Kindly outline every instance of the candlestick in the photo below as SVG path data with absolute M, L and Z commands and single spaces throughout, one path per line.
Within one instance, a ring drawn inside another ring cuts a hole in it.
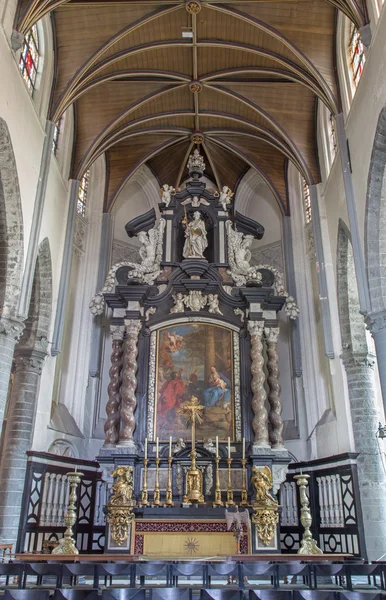
M 65 517 L 65 522 L 67 527 L 64 533 L 64 537 L 59 541 L 59 545 L 52 551 L 52 554 L 79 554 L 73 534 L 73 530 L 72 529 L 76 522 L 76 502 L 77 498 L 76 491 L 77 487 L 81 480 L 83 473 L 78 472 L 76 471 L 67 473 L 67 479 L 70 483 L 70 491 L 68 507 Z
M 141 505 L 143 506 L 147 506 L 149 505 L 148 498 L 148 489 L 147 485 L 148 473 L 148 469 L 147 464 L 148 466 L 147 451 L 147 438 L 145 441 L 145 451 L 144 466 L 143 483 L 141 495 Z
M 223 504 L 221 496 L 221 492 L 219 474 L 219 465 L 220 459 L 218 455 L 218 449 L 217 447 L 216 466 L 216 480 L 215 495 L 215 499 L 213 505 L 214 506 L 223 506 Z M 216 440 L 217 442 L 217 437 Z
M 242 480 L 241 501 L 241 506 L 248 506 L 247 488 L 246 483 L 246 462 L 245 455 L 242 461 Z
M 300 519 L 301 523 L 304 528 L 304 532 L 300 547 L 298 554 L 318 555 L 323 554 L 322 550 L 317 546 L 317 542 L 313 538 L 310 529 L 312 522 L 312 518 L 309 506 L 309 500 L 306 491 L 308 484 L 309 474 L 302 474 L 293 476 L 300 489 L 301 514 Z
M 169 456 L 168 459 L 168 480 L 166 493 L 166 497 L 164 505 L 165 507 L 170 506 L 174 506 L 173 500 L 172 489 L 172 460 L 173 460 L 171 456 Z M 171 440 L 172 438 L 170 436 L 170 443 L 171 445 Z
M 243 437 L 242 453 L 242 460 L 245 460 L 245 437 Z
M 226 506 L 230 506 L 234 505 L 231 478 L 231 467 L 232 459 L 228 457 L 227 461 L 228 467 L 228 474 L 227 491 L 227 495 Z
M 161 505 L 160 498 L 159 477 L 159 464 L 160 460 L 157 455 L 157 457 L 155 461 L 156 465 L 155 480 L 155 485 L 153 497 L 153 506 L 159 506 Z M 157 444 L 158 442 L 158 437 L 157 439 Z M 158 446 L 157 449 L 158 451 Z
M 230 442 L 230 437 L 228 437 L 228 459 L 232 458 L 231 457 Z
M 156 437 L 156 457 L 158 460 L 159 456 L 159 439 L 160 438 Z
M 217 459 L 219 455 L 218 440 L 218 436 L 216 436 L 216 457 Z
M 169 458 L 172 457 L 172 436 L 170 436 L 169 441 Z

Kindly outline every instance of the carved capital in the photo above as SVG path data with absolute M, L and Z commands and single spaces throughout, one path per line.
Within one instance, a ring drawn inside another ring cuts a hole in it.
M 372 335 L 376 335 L 379 332 L 386 327 L 386 310 L 372 313 L 368 313 L 365 317 L 365 322 L 368 330 L 370 331 Z
M 250 333 L 251 337 L 257 336 L 260 338 L 262 337 L 264 330 L 264 321 L 248 321 L 248 325 L 247 325 L 249 333 Z
M 24 329 L 25 325 L 24 323 L 16 319 L 1 317 L 0 320 L 0 334 L 4 335 L 4 336 L 12 338 L 16 341 L 19 339 Z
M 110 325 L 110 333 L 113 341 L 123 341 L 125 332 L 125 326 Z
M 23 351 L 23 349 L 19 349 L 14 353 L 15 368 L 15 372 L 21 371 L 24 372 L 26 371 L 36 373 L 37 375 L 41 375 L 44 364 L 45 359 L 47 355 L 47 352 L 36 350 L 29 350 Z
M 124 324 L 125 322 L 125 326 L 127 337 L 133 337 L 137 338 L 142 327 L 142 324 L 140 320 L 129 319 L 125 319 Z
M 280 331 L 279 327 L 275 327 L 275 328 L 271 327 L 268 327 L 264 328 L 264 334 L 267 341 L 269 343 L 277 344 L 279 336 Z
M 376 358 L 373 354 L 367 353 L 358 353 L 349 351 L 345 351 L 341 356 L 342 361 L 345 367 L 345 369 L 359 367 L 364 367 L 372 369 L 374 368 L 376 362 Z

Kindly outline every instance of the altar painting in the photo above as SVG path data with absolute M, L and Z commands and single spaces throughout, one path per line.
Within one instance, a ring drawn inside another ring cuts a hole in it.
M 156 405 L 154 432 L 162 440 L 167 440 L 171 436 L 175 439 L 179 437 L 190 441 L 191 431 L 186 428 L 185 419 L 178 410 L 183 402 L 190 399 L 192 395 L 196 396 L 204 407 L 202 424 L 196 424 L 196 440 L 201 441 L 218 436 L 220 440 L 226 440 L 228 436 L 234 441 L 234 388 L 232 332 L 226 328 L 206 323 L 189 323 L 170 326 L 158 331 L 157 338 L 156 387 L 155 394 Z

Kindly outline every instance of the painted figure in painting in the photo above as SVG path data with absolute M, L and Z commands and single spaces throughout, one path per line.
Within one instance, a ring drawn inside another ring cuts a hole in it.
M 204 407 L 203 422 L 197 425 L 196 435 L 198 440 L 206 440 L 218 435 L 220 439 L 226 439 L 229 435 L 233 440 L 233 412 L 232 333 L 224 327 L 201 323 L 190 323 L 165 328 L 158 332 L 158 349 L 156 395 L 157 399 L 156 422 L 156 435 L 166 440 L 170 435 L 188 440 L 189 432 L 179 414 L 178 409 L 183 403 L 194 395 Z

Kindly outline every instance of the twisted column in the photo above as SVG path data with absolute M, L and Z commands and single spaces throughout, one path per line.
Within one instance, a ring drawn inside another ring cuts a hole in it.
M 136 391 L 137 383 L 136 374 L 137 370 L 138 338 L 142 323 L 138 320 L 125 320 L 126 337 L 122 375 L 121 402 L 121 408 L 120 413 L 121 421 L 119 437 L 119 446 L 131 446 L 135 449 L 135 444 L 133 439 L 133 435 L 136 425 L 134 413 L 137 404 L 136 397 Z
M 251 387 L 253 395 L 252 400 L 252 408 L 254 415 L 252 423 L 252 427 L 254 435 L 254 447 L 269 447 L 267 425 L 267 411 L 265 407 L 266 398 L 266 394 L 264 386 L 265 381 L 264 364 L 262 336 L 264 329 L 264 321 L 248 321 L 248 330 L 251 337 L 251 372 L 252 376 Z
M 280 398 L 281 387 L 279 380 L 279 370 L 277 345 L 279 334 L 279 327 L 275 328 L 265 328 L 264 332 L 267 345 L 267 364 L 268 376 L 267 380 L 269 388 L 268 399 L 270 406 L 269 417 L 269 437 L 272 448 L 280 449 L 283 448 L 283 438 L 282 436 L 284 425 L 281 415 L 282 411 L 282 406 Z
M 120 390 L 121 382 L 122 361 L 123 353 L 123 343 L 125 328 L 124 326 L 110 326 L 112 341 L 111 366 L 109 371 L 110 381 L 108 388 L 108 401 L 106 405 L 106 409 L 107 419 L 104 426 L 105 438 L 104 447 L 112 447 L 119 441 L 119 430 L 120 414 L 119 410 L 121 402 Z

